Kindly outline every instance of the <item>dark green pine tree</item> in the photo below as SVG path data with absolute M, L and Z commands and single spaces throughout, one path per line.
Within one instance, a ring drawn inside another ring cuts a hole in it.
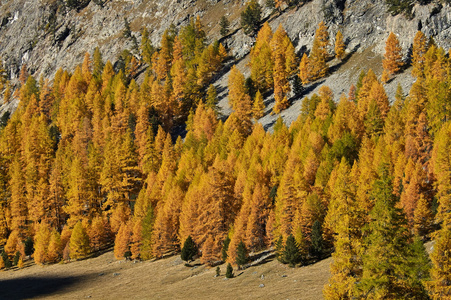
M 3 250 L 1 257 L 3 259 L 4 265 L 6 269 L 11 268 L 12 264 L 7 254 Z
M 276 256 L 276 257 L 280 262 L 284 263 L 284 258 L 283 253 L 284 247 L 283 242 L 283 238 L 281 235 L 277 240 L 275 244 Z
M 227 236 L 225 240 L 223 241 L 222 254 L 222 260 L 225 262 L 226 261 L 228 257 L 227 253 L 229 248 L 230 241 L 231 241 L 229 237 Z
M 379 172 L 379 179 L 374 182 L 372 197 L 376 203 L 370 213 L 370 222 L 367 227 L 364 242 L 366 252 L 362 257 L 363 273 L 360 283 L 357 285 L 359 296 L 368 299 L 428 299 L 421 281 L 427 277 L 429 262 L 424 247 L 415 242 L 408 228 L 406 217 L 402 209 L 396 207 L 398 199 L 393 193 L 392 179 L 389 175 L 388 168 L 383 165 Z
M 227 265 L 226 274 L 226 278 L 233 278 L 234 276 L 233 272 L 233 268 L 229 262 Z
M 250 35 L 255 35 L 258 31 L 260 25 L 261 19 L 261 7 L 257 1 L 255 0 L 251 0 L 246 8 L 241 14 L 241 25 L 243 29 L 245 34 Z
M 197 253 L 197 248 L 191 236 L 187 236 L 189 237 L 185 240 L 183 247 L 181 251 L 181 259 L 188 262 L 193 260 L 193 258 Z
M 16 266 L 17 266 L 18 263 L 21 256 L 21 253 L 18 251 L 17 251 L 14 257 L 13 261 L 13 265 Z
M 313 224 L 312 228 L 311 243 L 311 255 L 317 258 L 317 259 L 321 259 L 323 252 L 323 244 L 322 231 L 321 224 L 317 219 Z
M 302 95 L 304 91 L 304 86 L 303 88 L 302 82 L 299 77 L 300 76 L 294 76 L 293 83 L 293 91 L 296 98 L 300 98 Z
M 290 267 L 295 267 L 295 265 L 301 261 L 301 255 L 295 239 L 293 235 L 291 233 L 287 238 L 285 245 L 285 247 L 283 253 L 283 258 L 284 262 L 289 264 Z
M 225 36 L 229 33 L 229 29 L 230 23 L 226 16 L 222 16 L 219 23 L 220 27 L 220 32 L 221 36 Z
M 245 245 L 242 241 L 238 244 L 237 249 L 237 253 L 236 264 L 237 264 L 239 269 L 241 269 L 248 261 L 248 255 L 247 250 Z
M 29 255 L 33 254 L 34 250 L 34 246 L 33 239 L 31 237 L 27 237 L 27 238 L 24 242 L 25 251 L 25 255 L 29 256 Z

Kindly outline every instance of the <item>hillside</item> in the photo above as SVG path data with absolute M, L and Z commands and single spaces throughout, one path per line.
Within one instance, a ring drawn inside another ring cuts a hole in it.
M 179 256 L 171 257 L 152 262 L 141 262 L 135 263 L 115 260 L 112 252 L 108 252 L 98 257 L 68 264 L 59 264 L 42 267 L 35 265 L 23 269 L 6 272 L 0 272 L 0 286 L 1 292 L 0 299 L 16 300 L 21 299 L 175 299 L 291 299 L 314 300 L 322 299 L 322 289 L 329 276 L 329 265 L 332 259 L 327 259 L 313 265 L 295 269 L 291 268 L 272 259 L 260 265 L 240 271 L 235 271 L 236 278 L 230 279 L 225 279 L 225 264 L 221 265 L 221 277 L 215 277 L 215 268 L 208 268 L 202 265 L 195 267 L 185 267 Z

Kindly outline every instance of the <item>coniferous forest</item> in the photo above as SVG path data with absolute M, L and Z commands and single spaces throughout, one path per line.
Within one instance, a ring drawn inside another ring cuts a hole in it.
M 287 127 L 280 117 L 273 127 L 273 132 L 267 132 L 258 121 L 265 113 L 277 114 L 290 106 L 290 94 L 302 95 L 304 87 L 329 74 L 328 61 L 333 58 L 344 59 L 347 49 L 339 30 L 332 45 L 325 23 L 318 24 L 311 51 L 299 57 L 283 26 L 272 28 L 266 22 L 258 31 L 249 24 L 249 33 L 255 32 L 256 40 L 250 54 L 248 79 L 235 67 L 225 47 L 219 42 L 208 44 L 201 20 L 197 18 L 178 31 L 171 27 L 162 36 L 159 48 L 153 47 L 144 29 L 138 55 L 123 51 L 118 67 L 103 59 L 98 48 L 74 70 L 58 70 L 53 80 L 30 76 L 25 64 L 20 73 L 20 86 L 15 90 L 9 86 L 2 71 L 2 85 L 6 101 L 12 96 L 20 99 L 19 108 L 8 118 L 2 118 L 0 135 L 0 245 L 3 249 L 0 268 L 22 267 L 29 255 L 40 265 L 80 259 L 112 247 L 116 258 L 147 260 L 177 254 L 188 262 L 200 258 L 201 263 L 214 266 L 223 261 L 231 278 L 233 268 L 246 268 L 253 253 L 274 248 L 278 260 L 291 266 L 304 266 L 332 255 L 331 277 L 324 289 L 325 299 L 449 299 L 451 295 L 451 63 L 449 49 L 440 48 L 420 31 L 414 37 L 410 64 L 403 62 L 398 38 L 392 32 L 387 38 L 381 79 L 370 69 L 362 72 L 347 94 L 333 95 L 330 88 L 322 86 L 317 94 L 304 98 L 297 120 Z M 232 113 L 226 118 L 217 107 L 218 95 L 212 79 L 229 69 L 228 98 Z M 400 72 L 412 72 L 415 81 L 410 91 L 403 91 L 400 86 L 395 95 L 387 95 L 383 87 Z M 264 100 L 270 94 L 274 94 L 274 106 L 269 113 Z M 427 255 L 423 242 L 435 240 L 433 253 Z M 138 84 L 134 79 L 145 78 Z

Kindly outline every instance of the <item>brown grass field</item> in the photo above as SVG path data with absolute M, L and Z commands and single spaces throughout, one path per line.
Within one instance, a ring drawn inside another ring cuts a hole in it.
M 236 278 L 226 279 L 225 274 L 226 264 L 221 265 L 221 275 L 215 278 L 215 267 L 211 268 L 201 265 L 193 267 L 186 267 L 178 255 L 151 262 L 116 261 L 111 250 L 97 257 L 65 264 L 59 264 L 44 266 L 39 266 L 29 262 L 24 269 L 14 269 L 0 272 L 0 299 L 161 299 L 299 299 L 322 299 L 322 289 L 329 277 L 330 258 L 305 267 L 291 268 L 272 259 L 257 266 L 250 267 L 242 271 L 234 271 Z

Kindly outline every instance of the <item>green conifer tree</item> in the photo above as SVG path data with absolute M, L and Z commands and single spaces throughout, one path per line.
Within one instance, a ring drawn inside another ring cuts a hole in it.
M 248 261 L 248 255 L 246 247 L 243 241 L 240 241 L 240 242 L 237 247 L 237 251 L 236 264 L 237 264 L 239 269 L 241 269 Z
M 224 262 L 226 261 L 228 256 L 227 254 L 229 247 L 231 239 L 230 239 L 228 235 L 223 242 L 222 253 L 222 259 Z
M 192 236 L 188 236 L 184 243 L 183 247 L 181 251 L 181 259 L 188 262 L 193 260 L 194 257 L 197 253 L 197 247 L 192 238 L 190 237 Z
M 291 233 L 287 238 L 283 252 L 283 258 L 284 262 L 289 264 L 290 267 L 295 267 L 296 264 L 300 262 L 301 258 L 300 252 L 295 239 L 294 237 Z
M 317 220 L 313 223 L 311 237 L 311 254 L 315 257 L 319 259 L 321 259 L 323 253 L 324 247 L 323 243 L 321 223 Z
M 229 262 L 227 265 L 226 274 L 226 278 L 233 278 L 234 276 L 233 272 L 233 268 L 231 264 Z
M 407 226 L 407 220 L 401 208 L 396 207 L 398 199 L 393 193 L 392 179 L 390 177 L 386 166 L 381 166 L 379 173 L 379 179 L 374 182 L 372 197 L 375 202 L 374 207 L 370 213 L 371 222 L 369 223 L 365 240 L 365 253 L 362 257 L 363 267 L 363 273 L 361 281 L 357 285 L 360 295 L 372 299 L 426 299 L 427 295 L 421 281 L 426 272 L 418 272 L 418 267 L 425 268 L 425 266 L 416 266 L 417 258 L 425 255 L 425 248 L 419 253 L 416 243 L 411 243 L 412 237 Z

